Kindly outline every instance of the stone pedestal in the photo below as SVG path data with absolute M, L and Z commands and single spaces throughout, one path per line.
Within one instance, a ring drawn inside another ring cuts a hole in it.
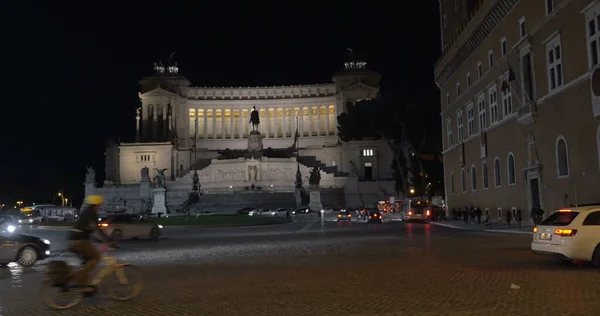
M 164 188 L 155 188 L 153 191 L 153 197 L 154 201 L 152 209 L 152 213 L 155 214 L 161 213 L 163 214 L 167 214 L 166 201 L 166 189 Z
M 85 187 L 85 196 L 94 195 L 95 195 L 96 187 L 95 182 L 91 181 L 87 181 L 84 183 Z
M 309 209 L 317 211 L 321 211 L 323 209 L 323 205 L 321 201 L 320 191 L 316 188 L 311 188 L 310 191 Z
M 252 131 L 249 133 L 248 142 L 248 151 L 252 152 L 254 151 L 258 152 L 263 150 L 262 135 L 257 131 Z

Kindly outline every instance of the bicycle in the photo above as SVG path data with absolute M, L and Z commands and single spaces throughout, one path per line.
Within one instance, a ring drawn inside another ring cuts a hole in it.
M 99 292 L 100 285 L 104 283 L 108 277 L 115 275 L 120 284 L 131 287 L 132 291 L 130 295 L 122 296 L 116 294 L 114 286 L 106 286 L 104 292 L 109 298 L 119 301 L 125 301 L 130 300 L 138 296 L 142 291 L 144 287 L 144 280 L 140 268 L 135 265 L 120 263 L 117 258 L 106 256 L 106 253 L 115 249 L 114 248 L 98 249 L 104 255 L 101 259 L 101 267 L 91 285 L 93 289 L 91 293 L 85 289 L 74 284 L 73 279 L 78 269 L 69 265 L 64 261 L 53 261 L 49 263 L 49 268 L 46 273 L 41 288 L 41 295 L 44 302 L 49 308 L 56 310 L 63 310 L 71 308 L 78 305 L 86 296 L 93 296 Z M 51 293 L 53 289 L 60 290 L 60 295 L 71 294 L 75 296 L 65 304 L 58 304 Z M 125 269 L 130 269 L 136 274 L 138 282 L 134 285 L 130 285 L 125 273 Z

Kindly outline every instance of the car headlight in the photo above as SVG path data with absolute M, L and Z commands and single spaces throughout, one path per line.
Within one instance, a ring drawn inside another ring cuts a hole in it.
M 22 220 L 18 220 L 18 223 L 22 223 Z
M 29 222 L 32 223 L 33 221 L 33 219 L 29 219 Z
M 13 225 L 9 225 L 7 226 L 7 230 L 9 233 L 13 233 L 16 229 L 17 228 Z
M 158 225 L 156 226 L 160 229 L 163 229 L 163 226 L 162 225 Z
M 42 239 L 44 238 L 40 239 L 44 244 L 50 245 L 50 241 L 46 239 Z

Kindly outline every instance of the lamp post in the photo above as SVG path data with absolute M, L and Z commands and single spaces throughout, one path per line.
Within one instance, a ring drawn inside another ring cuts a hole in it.
M 21 209 L 21 207 L 23 203 L 23 201 L 17 201 L 16 203 L 19 209 L 20 207 Z
M 65 204 L 65 199 L 64 195 L 60 192 L 59 191 L 58 195 L 61 199 L 61 206 L 64 206 Z

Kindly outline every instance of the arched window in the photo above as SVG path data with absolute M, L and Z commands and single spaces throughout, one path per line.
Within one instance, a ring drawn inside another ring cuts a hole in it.
M 483 189 L 485 189 L 489 188 L 489 179 L 487 162 L 485 161 L 484 160 L 482 167 L 483 186 Z
M 516 184 L 516 179 L 515 160 L 513 152 L 509 152 L 507 159 L 508 185 L 512 185 Z
M 471 186 L 473 191 L 475 191 L 477 188 L 477 174 L 476 167 L 473 165 L 472 164 L 471 171 Z
M 455 192 L 455 188 L 454 173 L 452 172 L 450 176 L 450 185 L 451 193 L 454 194 Z
M 501 168 L 499 159 L 496 156 L 494 163 L 494 171 L 495 185 L 496 187 L 500 187 L 501 185 Z
M 466 181 L 465 170 L 463 169 L 461 169 L 461 192 L 466 192 L 466 187 L 465 183 Z
M 560 178 L 564 178 L 569 176 L 569 164 L 568 147 L 565 139 L 561 134 L 557 138 L 555 146 L 556 157 L 557 175 Z

